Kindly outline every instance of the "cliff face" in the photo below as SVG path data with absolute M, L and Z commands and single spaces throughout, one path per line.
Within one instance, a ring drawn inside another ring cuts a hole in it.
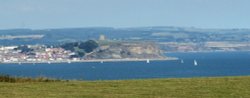
M 118 43 L 107 45 L 103 45 L 101 46 L 93 52 L 87 55 L 86 58 L 87 59 L 124 59 L 128 58 L 141 59 L 149 59 L 164 58 L 164 57 L 161 52 L 161 51 L 154 43 L 144 42 L 135 42 L 131 43 L 125 42 L 121 42 L 123 43 Z

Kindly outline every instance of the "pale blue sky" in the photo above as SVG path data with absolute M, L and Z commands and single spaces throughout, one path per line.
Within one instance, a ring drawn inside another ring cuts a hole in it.
M 110 27 L 131 27 L 154 26 L 171 26 L 190 27 L 213 28 L 250 28 L 250 0 L 0 0 L 0 29 L 21 28 L 28 28 L 37 29 L 50 28 L 91 27 L 99 26 Z

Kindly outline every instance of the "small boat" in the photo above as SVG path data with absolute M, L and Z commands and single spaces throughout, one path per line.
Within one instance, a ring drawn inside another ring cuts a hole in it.
M 184 61 L 185 60 L 181 59 L 181 63 L 184 63 Z
M 69 65 L 71 62 L 69 59 L 68 61 Z
M 17 63 L 20 65 L 23 63 L 19 62 Z
M 194 65 L 197 66 L 198 64 L 196 60 L 194 60 Z
M 103 63 L 103 61 L 100 61 L 100 63 Z
M 48 64 L 51 64 L 50 60 L 49 62 L 48 60 Z
M 146 63 L 150 63 L 150 61 L 151 60 L 147 59 Z

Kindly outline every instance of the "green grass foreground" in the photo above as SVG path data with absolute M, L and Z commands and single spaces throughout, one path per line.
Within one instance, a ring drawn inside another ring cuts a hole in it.
M 208 98 L 250 98 L 250 79 L 249 75 L 244 77 L 229 77 L 207 78 L 193 78 L 171 79 L 153 79 L 131 80 L 104 81 L 37 81 L 15 82 L 0 82 L 0 98 L 6 98 L 4 97 L 13 98 L 55 98 L 53 97 L 62 98 L 76 97 L 79 98 L 195 98 L 199 97 Z

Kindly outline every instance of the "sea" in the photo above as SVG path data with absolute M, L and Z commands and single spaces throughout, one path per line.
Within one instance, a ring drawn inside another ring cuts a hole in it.
M 148 63 L 145 61 L 140 61 L 118 62 L 105 62 L 101 63 L 97 62 L 72 63 L 64 63 L 46 64 L 48 63 L 40 64 L 0 64 L 0 74 L 13 76 L 20 77 L 33 77 L 31 78 L 40 77 L 46 77 L 58 79 L 69 80 L 116 80 L 139 79 L 143 79 L 166 78 L 180 78 L 203 77 L 210 77 L 233 76 L 250 76 L 250 52 L 199 52 L 197 53 L 165 53 L 166 56 L 178 57 L 180 60 L 160 61 L 151 61 Z M 197 65 L 194 64 L 196 61 Z

